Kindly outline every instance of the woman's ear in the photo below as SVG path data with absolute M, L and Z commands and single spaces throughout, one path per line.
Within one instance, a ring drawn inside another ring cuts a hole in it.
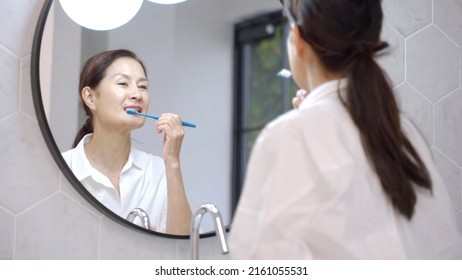
M 82 99 L 86 106 L 91 110 L 97 109 L 96 108 L 96 107 L 93 96 L 94 92 L 93 91 L 90 87 L 87 86 L 82 89 L 81 94 Z
M 295 51 L 295 54 L 299 57 L 304 61 L 311 62 L 315 60 L 316 56 L 310 44 L 304 40 L 297 25 L 292 25 L 293 43 Z
M 293 42 L 295 49 L 296 55 L 303 57 L 303 56 L 305 52 L 305 45 L 306 43 L 301 36 L 299 27 L 297 25 L 293 24 L 291 26 L 293 37 Z

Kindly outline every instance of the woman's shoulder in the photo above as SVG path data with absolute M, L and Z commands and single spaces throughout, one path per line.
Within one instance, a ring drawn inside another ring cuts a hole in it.
M 264 130 L 275 131 L 278 133 L 298 134 L 309 133 L 312 135 L 316 132 L 322 134 L 332 130 L 339 131 L 350 127 L 352 123 L 347 111 L 341 104 L 336 104 L 326 103 L 324 104 L 319 104 L 301 109 L 293 109 L 279 116 L 267 124 Z M 350 126 L 346 124 L 350 122 Z
M 66 151 L 61 153 L 62 156 L 68 164 L 69 164 L 76 155 L 83 154 L 84 144 L 87 143 L 92 136 L 92 134 L 87 134 L 80 140 L 76 146 Z
M 71 149 L 70 149 L 66 151 L 61 153 L 62 156 L 66 158 L 69 157 L 74 153 L 75 149 L 75 148 Z
M 71 162 L 74 155 L 75 155 L 76 151 L 77 148 L 74 148 L 70 149 L 66 151 L 61 153 L 61 155 L 67 164 L 70 165 Z

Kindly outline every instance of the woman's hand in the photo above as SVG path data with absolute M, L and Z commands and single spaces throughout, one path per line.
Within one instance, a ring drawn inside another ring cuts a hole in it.
M 179 164 L 180 152 L 184 136 L 184 132 L 181 119 L 178 115 L 170 113 L 163 113 L 160 117 L 156 124 L 156 128 L 158 133 L 164 133 L 164 137 L 163 158 L 166 164 L 172 163 Z
M 308 94 L 307 90 L 299 89 L 296 94 L 296 96 L 292 99 L 292 103 L 294 108 L 297 109 L 299 108 L 301 104 Z

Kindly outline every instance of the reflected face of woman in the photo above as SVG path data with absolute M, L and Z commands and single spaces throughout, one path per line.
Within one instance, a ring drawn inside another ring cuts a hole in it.
M 119 58 L 113 62 L 107 70 L 104 78 L 94 91 L 93 97 L 94 105 L 92 112 L 96 131 L 100 125 L 105 128 L 111 128 L 132 130 L 143 126 L 146 118 L 134 115 L 130 115 L 126 113 L 126 109 L 132 109 L 145 114 L 149 105 L 148 82 L 144 71 L 140 63 L 133 58 Z

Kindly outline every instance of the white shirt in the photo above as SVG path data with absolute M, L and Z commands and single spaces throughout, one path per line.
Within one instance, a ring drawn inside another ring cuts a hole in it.
M 428 168 L 433 182 L 433 192 L 415 187 L 417 198 L 414 215 L 410 221 L 395 210 L 383 190 L 378 177 L 369 163 L 360 140 L 359 132 L 337 94 L 338 87 L 344 95 L 347 80 L 327 82 L 310 93 L 298 110 L 292 110 L 268 124 L 258 137 L 252 152 L 242 193 L 232 226 L 229 241 L 231 257 L 235 259 L 417 259 L 462 258 L 462 238 L 456 227 L 447 192 L 433 162 L 431 154 L 423 138 L 409 120 L 402 118 L 402 128 Z
M 166 228 L 167 204 L 167 186 L 166 181 L 165 166 L 162 158 L 140 151 L 132 146 L 130 152 L 128 159 L 123 168 L 119 178 L 120 190 L 120 196 L 111 182 L 108 178 L 92 166 L 86 156 L 83 146 L 91 140 L 92 134 L 87 134 L 79 143 L 75 148 L 65 152 L 62 154 L 66 162 L 76 177 L 89 192 L 99 201 L 110 210 L 125 219 L 134 208 L 141 208 L 147 213 L 152 227 L 154 226 L 156 231 L 161 232 L 165 232 Z M 138 222 L 139 218 L 134 221 Z

